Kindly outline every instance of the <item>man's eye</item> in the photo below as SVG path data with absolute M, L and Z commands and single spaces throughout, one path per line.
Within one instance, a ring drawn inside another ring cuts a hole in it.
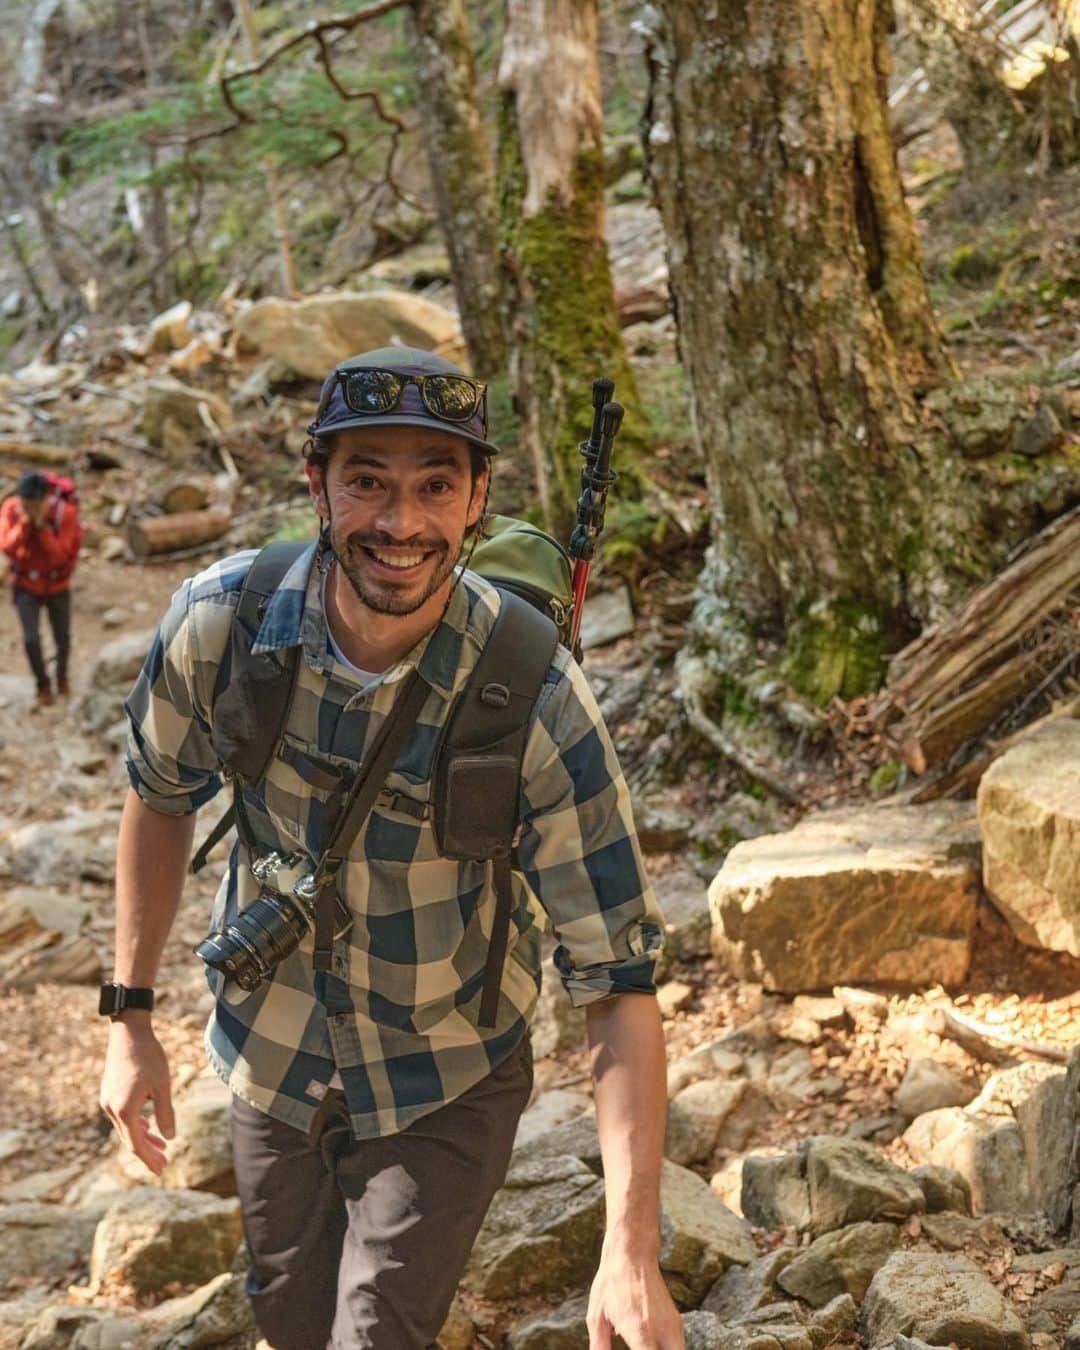
M 371 490 L 377 486 L 377 481 L 371 475 L 360 475 L 349 481 L 348 486 L 353 489 L 368 491 Z
M 433 480 L 428 485 L 428 490 L 434 495 L 442 495 L 450 490 L 451 484 L 446 480 Z

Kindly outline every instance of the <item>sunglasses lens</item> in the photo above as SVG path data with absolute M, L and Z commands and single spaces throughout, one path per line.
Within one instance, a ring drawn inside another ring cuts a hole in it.
M 389 371 L 374 369 L 360 369 L 346 373 L 343 384 L 346 403 L 352 411 L 360 413 L 380 413 L 396 407 L 405 383 L 401 378 Z
M 476 411 L 480 395 L 480 388 L 473 382 L 465 378 L 451 375 L 434 375 L 426 377 L 423 387 L 424 401 L 430 412 L 444 420 L 452 422 L 463 422 L 469 420 Z

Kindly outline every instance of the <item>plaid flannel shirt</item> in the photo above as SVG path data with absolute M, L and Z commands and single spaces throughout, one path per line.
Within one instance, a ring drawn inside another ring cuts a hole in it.
M 366 689 L 331 653 L 313 545 L 294 564 L 266 608 L 254 651 L 303 646 L 296 689 L 283 739 L 262 783 L 243 798 L 259 844 L 318 857 L 323 845 L 332 769 L 354 774 L 391 707 L 398 684 L 414 666 L 430 688 L 422 712 L 337 880 L 352 923 L 335 942 L 330 972 L 313 972 L 311 934 L 250 994 L 208 970 L 216 1002 L 205 1036 L 211 1064 L 237 1095 L 277 1119 L 306 1130 L 337 1069 L 357 1138 L 387 1135 L 460 1095 L 509 1055 L 525 1032 L 539 989 L 541 931 L 548 920 L 557 938 L 556 964 L 575 1006 L 624 992 L 651 992 L 662 918 L 642 866 L 626 785 L 594 699 L 577 664 L 559 647 L 537 704 L 523 762 L 514 889 L 515 909 L 494 1028 L 476 1026 L 494 902 L 487 863 L 444 860 L 435 847 L 429 807 L 435 751 L 455 695 L 468 677 L 498 612 L 499 593 L 481 578 L 466 572 L 442 621 L 415 649 Z M 242 582 L 255 555 L 252 550 L 218 562 L 184 584 L 174 597 L 126 706 L 130 724 L 127 764 L 131 785 L 146 804 L 158 812 L 190 815 L 219 791 L 221 769 L 209 738 L 215 680 Z M 259 890 L 238 842 L 215 900 L 210 927 L 215 930 L 253 900 Z

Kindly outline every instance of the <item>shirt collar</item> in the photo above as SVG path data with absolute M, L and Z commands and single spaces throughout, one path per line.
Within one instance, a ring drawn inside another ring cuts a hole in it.
M 308 665 L 324 674 L 330 674 L 326 617 L 322 602 L 319 571 L 313 566 L 315 547 L 314 541 L 294 562 L 269 602 L 251 650 L 256 654 L 302 644 Z M 463 641 L 473 619 L 474 601 L 467 586 L 476 578 L 469 574 L 455 586 L 443 619 L 420 642 L 385 674 L 384 681 L 390 684 L 402 678 L 415 667 L 428 686 L 448 699 L 468 673 L 460 670 Z

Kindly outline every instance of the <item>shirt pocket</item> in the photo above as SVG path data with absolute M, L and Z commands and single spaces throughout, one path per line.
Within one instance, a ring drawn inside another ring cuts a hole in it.
M 286 847 L 300 847 L 312 857 L 318 857 L 326 848 L 357 768 L 353 761 L 321 753 L 318 748 L 287 732 L 261 786 L 266 811 Z

